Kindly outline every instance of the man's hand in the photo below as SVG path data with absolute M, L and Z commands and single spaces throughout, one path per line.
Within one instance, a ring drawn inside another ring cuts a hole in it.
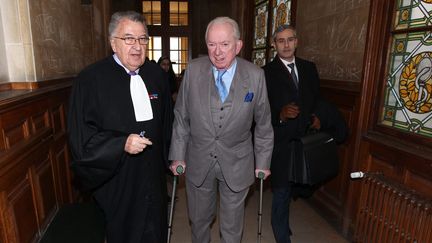
M 285 122 L 289 119 L 293 119 L 297 117 L 299 115 L 300 111 L 299 107 L 294 103 L 292 102 L 282 107 L 280 114 L 280 120 Z
M 313 113 L 312 118 L 312 123 L 310 127 L 317 130 L 320 130 L 321 126 L 321 124 L 319 118 L 315 115 Z
M 181 166 L 183 170 L 181 171 L 184 171 L 180 174 L 183 174 L 185 172 L 186 166 L 185 161 L 180 161 L 174 160 L 170 165 L 169 167 L 172 173 L 176 176 L 180 175 L 177 171 L 177 167 L 180 166 Z
M 140 135 L 136 134 L 130 134 L 127 139 L 124 149 L 127 153 L 132 154 L 137 154 L 142 152 L 148 145 L 152 145 L 152 143 L 149 139 L 144 137 L 140 137 Z
M 263 177 L 264 181 L 267 177 L 269 177 L 271 173 L 271 171 L 267 169 L 267 170 L 260 169 L 256 169 L 255 172 L 256 179 L 257 178 L 259 178 L 259 174 L 260 172 L 264 173 L 264 179 Z

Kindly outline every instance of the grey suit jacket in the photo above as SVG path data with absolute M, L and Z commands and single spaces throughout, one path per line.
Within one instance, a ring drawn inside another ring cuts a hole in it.
M 229 187 L 235 191 L 243 190 L 254 182 L 254 169 L 269 169 L 273 145 L 273 130 L 271 124 L 271 116 L 263 70 L 248 61 L 237 57 L 237 65 L 230 92 L 233 91 L 233 102 L 224 127 L 220 133 L 216 135 L 216 131 L 212 119 L 210 105 L 211 85 L 215 85 L 214 76 L 212 72 L 212 65 L 208 56 L 191 60 L 188 65 L 177 98 L 174 110 L 175 117 L 169 157 L 170 160 L 184 160 L 186 164 L 186 178 L 198 187 L 202 184 L 208 172 L 217 161 L 220 165 L 225 179 Z M 252 126 L 255 120 L 254 133 L 254 141 L 252 141 Z

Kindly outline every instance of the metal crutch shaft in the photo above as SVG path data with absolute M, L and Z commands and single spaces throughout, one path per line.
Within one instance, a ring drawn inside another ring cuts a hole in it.
M 262 220 L 262 211 L 263 193 L 263 182 L 265 175 L 263 172 L 259 172 L 258 175 L 259 180 L 260 178 L 260 184 L 259 201 L 258 218 L 258 225 L 257 242 L 259 243 L 261 242 Z
M 174 208 L 176 191 L 177 179 L 178 181 L 178 176 L 174 176 L 173 181 L 173 185 L 171 197 L 170 211 L 169 215 L 168 228 L 167 243 L 170 243 L 170 239 L 172 227 L 173 212 Z M 183 166 L 180 165 L 176 167 L 176 171 L 179 175 L 183 174 L 184 171 Z

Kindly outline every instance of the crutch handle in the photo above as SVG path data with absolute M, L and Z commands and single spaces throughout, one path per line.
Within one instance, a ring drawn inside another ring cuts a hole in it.
M 265 173 L 261 171 L 259 172 L 258 173 L 258 178 L 260 179 L 264 179 L 265 175 Z
M 180 175 L 184 173 L 184 167 L 182 165 L 178 165 L 176 168 L 176 172 Z

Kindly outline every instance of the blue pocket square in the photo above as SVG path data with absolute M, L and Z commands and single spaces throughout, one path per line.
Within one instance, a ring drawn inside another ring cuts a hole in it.
M 245 97 L 244 100 L 244 102 L 251 102 L 253 100 L 254 94 L 253 92 L 248 92 Z

